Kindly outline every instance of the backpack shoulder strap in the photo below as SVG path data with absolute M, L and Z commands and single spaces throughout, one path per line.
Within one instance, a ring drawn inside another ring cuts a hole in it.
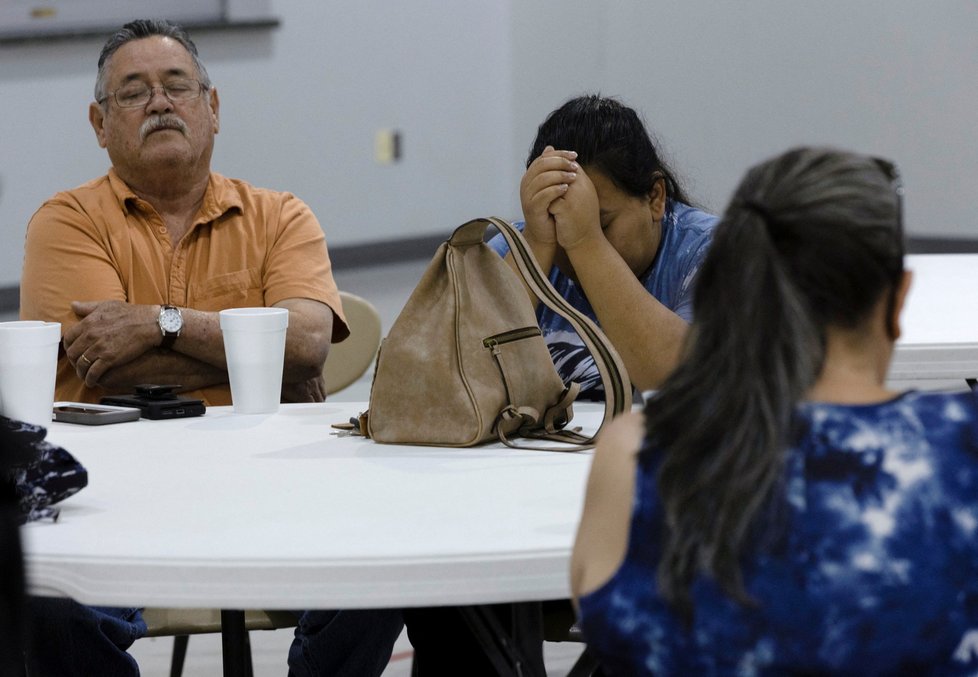
M 495 217 L 478 220 L 484 224 L 479 231 L 481 240 L 488 225 L 494 226 L 502 235 L 509 245 L 517 270 L 528 288 L 536 295 L 539 300 L 570 323 L 581 338 L 594 359 L 605 389 L 605 411 L 602 425 L 630 408 L 632 400 L 631 384 L 625 367 L 617 351 L 595 322 L 575 308 L 556 291 L 534 257 L 521 232 L 505 220 Z

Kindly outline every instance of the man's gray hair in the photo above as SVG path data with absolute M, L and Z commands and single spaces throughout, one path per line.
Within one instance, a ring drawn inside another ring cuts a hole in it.
M 160 19 L 143 19 L 127 23 L 107 40 L 101 51 L 98 62 L 98 73 L 94 92 L 96 101 L 101 103 L 107 96 L 105 89 L 108 67 L 112 55 L 121 47 L 128 42 L 154 36 L 168 37 L 177 41 L 186 49 L 191 56 L 202 86 L 209 92 L 211 85 L 209 75 L 199 58 L 196 46 L 182 27 L 169 21 Z

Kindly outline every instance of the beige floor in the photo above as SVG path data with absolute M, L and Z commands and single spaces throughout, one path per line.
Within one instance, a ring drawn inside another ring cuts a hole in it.
M 292 635 L 291 629 L 269 632 L 253 632 L 251 636 L 252 652 L 255 677 L 284 677 L 287 673 L 286 658 Z M 219 677 L 222 673 L 220 635 L 201 635 L 190 638 L 183 677 Z M 169 673 L 172 638 L 152 638 L 137 641 L 130 651 L 139 663 L 143 677 L 166 677 Z M 571 668 L 583 649 L 580 645 L 561 643 L 545 643 L 545 661 L 549 677 L 564 677 Z M 382 677 L 408 677 L 411 673 L 411 646 L 403 633 L 395 646 L 391 661 Z

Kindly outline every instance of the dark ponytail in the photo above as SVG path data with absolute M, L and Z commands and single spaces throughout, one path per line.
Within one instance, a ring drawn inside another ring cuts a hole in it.
M 750 602 L 743 585 L 740 562 L 755 534 L 757 518 L 782 492 L 784 450 L 792 443 L 793 409 L 815 382 L 823 362 L 826 326 L 857 327 L 884 294 L 892 293 L 902 273 L 902 230 L 898 225 L 898 195 L 878 162 L 868 157 L 822 149 L 797 149 L 752 169 L 742 182 L 715 233 L 712 245 L 699 273 L 694 298 L 694 318 L 681 364 L 649 401 L 645 412 L 650 445 L 643 453 L 643 463 L 662 451 L 658 485 L 666 521 L 658 579 L 661 594 L 689 621 L 693 611 L 689 589 L 698 572 L 712 576 L 729 595 L 744 603 Z

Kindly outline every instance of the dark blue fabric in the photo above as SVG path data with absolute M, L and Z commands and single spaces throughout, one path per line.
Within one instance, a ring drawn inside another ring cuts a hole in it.
M 30 632 L 27 656 L 29 677 L 139 677 L 139 668 L 127 650 L 135 640 L 145 635 L 147 629 L 140 609 L 85 606 L 65 598 L 30 597 L 29 602 Z M 389 661 L 394 644 L 404 626 L 400 610 L 297 611 L 298 623 L 288 656 L 282 655 L 283 666 L 287 661 L 290 677 L 363 677 L 380 676 Z
M 20 521 L 23 522 L 46 518 L 56 520 L 60 511 L 54 505 L 78 492 L 88 484 L 87 469 L 65 449 L 45 441 L 46 429 L 41 426 L 14 420 L 0 416 L 0 438 L 5 449 L 11 449 L 10 467 L 7 471 L 14 484 L 20 508 Z
M 146 628 L 139 609 L 86 606 L 65 598 L 31 597 L 28 602 L 29 630 L 27 657 L 28 674 L 33 677 L 138 677 L 139 670 L 135 661 L 126 651 L 134 641 L 145 634 Z
M 688 322 L 692 319 L 692 298 L 693 282 L 711 241 L 716 217 L 681 203 L 668 201 L 662 224 L 662 238 L 652 266 L 638 279 L 654 298 Z M 537 306 L 537 319 L 559 374 L 565 383 L 574 381 L 582 385 L 579 399 L 604 400 L 604 390 L 597 367 L 582 341 L 568 322 L 543 304 Z M 590 303 L 579 286 L 554 266 L 550 271 L 549 280 L 559 294 L 575 308 L 597 322 L 597 317 Z M 501 235 L 496 235 L 487 243 L 502 256 L 509 252 L 508 246 Z M 526 224 L 519 222 L 514 224 L 521 232 Z
M 403 620 L 400 610 L 380 610 L 308 611 L 301 614 L 288 655 L 289 677 L 368 677 L 381 675 L 389 662 L 394 645 L 403 627 Z
M 947 394 L 910 392 L 885 404 L 858 406 L 807 403 L 798 410 L 806 430 L 787 455 L 785 504 L 779 507 L 785 522 L 744 564 L 746 589 L 758 602 L 756 609 L 736 604 L 703 576 L 694 583 L 695 621 L 688 631 L 657 595 L 655 573 L 659 559 L 662 516 L 656 489 L 656 462 L 640 464 L 628 550 L 623 566 L 606 584 L 580 600 L 581 625 L 589 644 L 612 675 L 722 675 L 843 674 L 978 675 L 978 406 L 972 393 Z

